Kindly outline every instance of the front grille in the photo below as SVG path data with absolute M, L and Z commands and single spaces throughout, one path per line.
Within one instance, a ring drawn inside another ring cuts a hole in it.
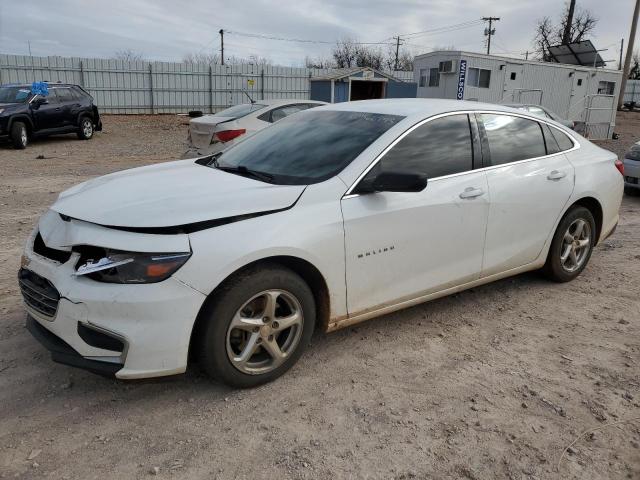
M 60 297 L 59 293 L 55 287 L 49 281 L 29 270 L 23 268 L 19 271 L 18 276 L 19 284 L 25 303 L 31 308 L 45 316 L 52 318 L 56 314 Z
M 62 264 L 66 263 L 69 259 L 71 255 L 72 251 L 66 251 L 54 249 L 46 246 L 42 237 L 40 233 L 38 232 L 34 240 L 33 249 L 35 253 L 51 260 L 58 262 Z

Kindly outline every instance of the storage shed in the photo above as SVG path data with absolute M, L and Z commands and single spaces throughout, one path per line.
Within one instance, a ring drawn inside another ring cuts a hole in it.
M 415 98 L 417 86 L 415 82 L 405 82 L 390 75 L 367 67 L 357 67 L 359 68 L 343 69 L 326 76 L 310 78 L 310 99 L 334 103 L 358 100 L 390 98 Z
M 521 103 L 541 105 L 551 110 L 561 117 L 577 123 L 577 131 L 591 138 L 610 138 L 613 132 L 622 71 L 565 64 L 533 61 L 461 51 L 436 51 L 414 57 L 414 79 L 418 83 L 417 96 L 424 98 L 443 98 L 471 100 L 493 103 Z

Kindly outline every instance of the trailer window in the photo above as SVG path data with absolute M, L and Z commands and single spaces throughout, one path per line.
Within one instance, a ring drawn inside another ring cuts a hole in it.
M 489 88 L 490 84 L 491 71 L 487 69 L 469 68 L 468 75 L 468 85 L 481 88 Z
M 600 81 L 598 85 L 598 94 L 613 95 L 615 90 L 615 82 L 604 81 Z
M 435 87 L 439 86 L 439 69 L 437 68 L 430 68 L 429 73 L 429 87 Z

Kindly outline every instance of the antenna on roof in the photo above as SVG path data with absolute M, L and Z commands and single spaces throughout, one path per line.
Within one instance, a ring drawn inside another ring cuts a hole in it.
M 255 101 L 249 94 L 246 90 L 242 90 L 242 91 L 249 99 L 251 103 L 251 104 L 255 104 Z

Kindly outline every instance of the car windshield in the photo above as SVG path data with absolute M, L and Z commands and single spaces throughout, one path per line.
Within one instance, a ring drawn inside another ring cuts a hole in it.
M 260 104 L 253 104 L 242 104 L 234 106 L 216 113 L 215 116 L 227 117 L 228 118 L 237 119 L 245 116 L 251 113 L 262 109 L 266 107 L 266 105 Z
M 257 133 L 222 153 L 214 163 L 222 169 L 234 171 L 240 174 L 255 172 L 275 184 L 305 185 L 320 182 L 332 177 L 343 169 L 380 136 L 405 117 L 394 115 L 341 111 L 319 111 L 314 109 L 288 117 Z
M 9 86 L 0 87 L 0 103 L 25 103 L 30 97 L 31 93 L 28 87 Z

